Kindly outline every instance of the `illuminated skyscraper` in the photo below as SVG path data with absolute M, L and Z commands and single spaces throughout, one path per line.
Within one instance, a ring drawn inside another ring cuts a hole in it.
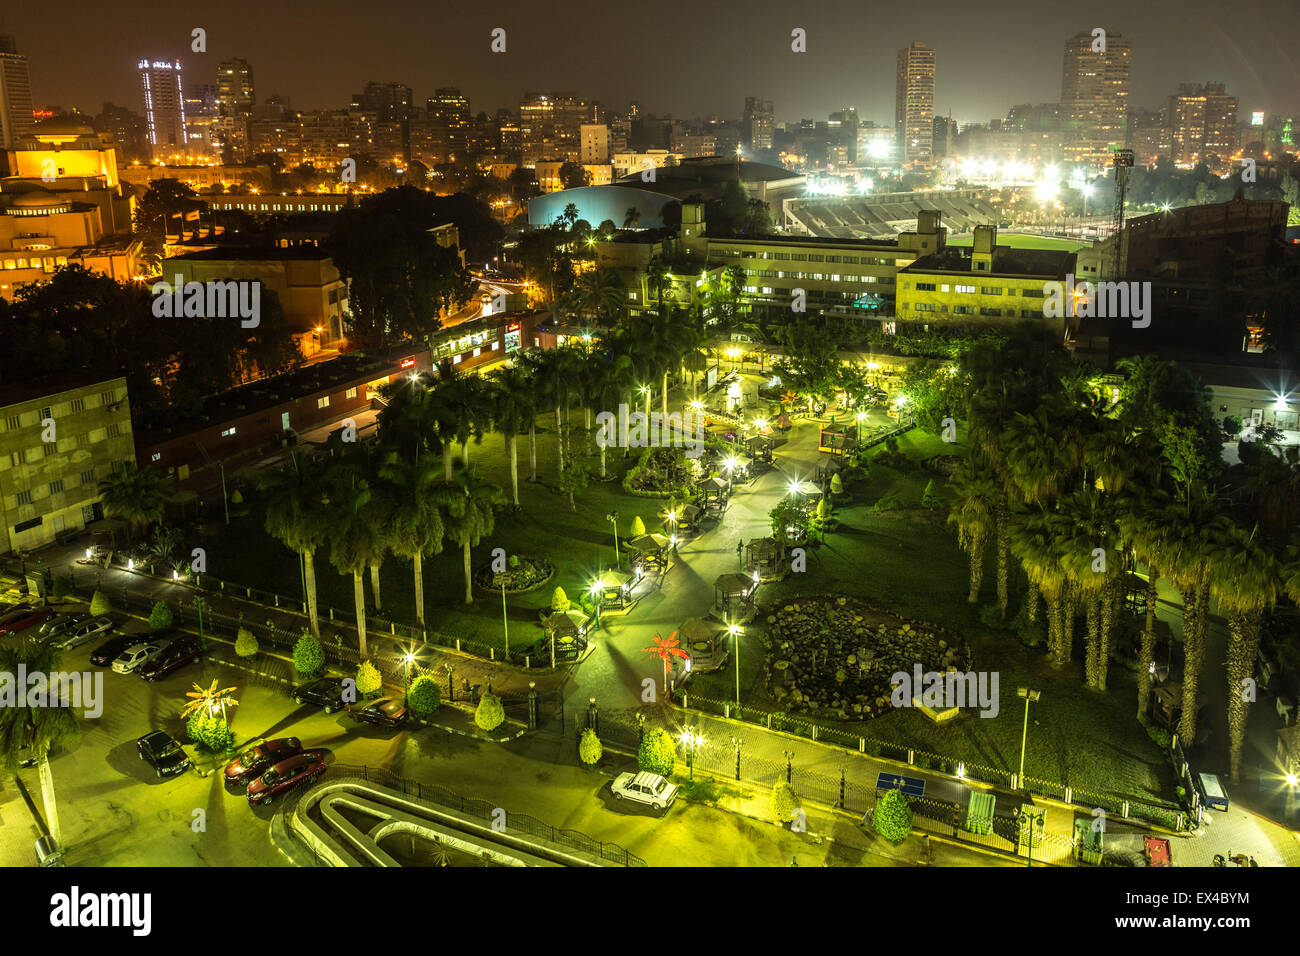
M 186 122 L 181 63 L 176 61 L 145 60 L 138 63 L 148 140 L 152 159 L 156 162 L 167 162 L 174 156 L 184 155 L 186 148 Z
M 1236 146 L 1237 132 L 1236 128 L 1238 105 L 1236 98 L 1226 93 L 1224 84 L 1206 84 L 1198 88 L 1195 84 L 1181 84 L 1177 93 L 1169 98 L 1165 118 L 1167 150 L 1162 150 L 1177 166 L 1192 167 L 1201 162 L 1209 163 L 1213 172 L 1223 172 Z
M 774 109 L 773 102 L 756 97 L 746 97 L 742 130 L 743 145 L 747 148 L 755 150 L 771 149 L 773 143 L 774 123 Z
M 1128 148 L 1128 115 L 1131 42 L 1117 33 L 1107 32 L 1103 35 L 1080 33 L 1066 41 L 1062 86 L 1061 109 L 1064 155 L 1066 162 L 1095 167 L 1109 167 L 1114 149 Z
M 0 35 L 0 149 L 14 149 L 20 137 L 31 131 L 33 124 L 33 105 L 28 66 L 26 57 L 18 53 L 12 37 Z
M 936 59 L 935 50 L 914 41 L 909 47 L 898 51 L 897 66 L 895 125 L 899 159 L 903 165 L 911 167 L 928 167 L 933 163 L 934 106 Z

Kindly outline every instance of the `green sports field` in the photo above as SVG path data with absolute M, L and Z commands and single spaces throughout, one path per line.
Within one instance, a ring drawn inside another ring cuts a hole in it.
M 1003 232 L 999 231 L 997 239 L 999 245 L 1005 245 L 1017 248 L 1074 251 L 1087 247 L 1089 243 L 1071 240 Z M 949 239 L 948 244 L 954 246 L 970 246 L 973 240 L 973 236 L 967 235 Z

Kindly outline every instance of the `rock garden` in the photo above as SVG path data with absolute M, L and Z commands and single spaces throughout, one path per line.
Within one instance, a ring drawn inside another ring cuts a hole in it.
M 918 662 L 924 672 L 966 671 L 970 669 L 970 648 L 953 634 L 925 623 L 903 619 L 842 596 L 825 595 L 805 598 L 771 609 L 766 617 L 767 635 L 763 640 L 767 650 L 764 672 L 768 693 L 788 713 L 801 713 L 845 720 L 863 720 L 891 712 L 892 674 L 902 671 L 911 674 Z
M 545 559 L 524 555 L 511 555 L 508 560 L 506 570 L 494 572 L 492 563 L 485 564 L 474 574 L 474 583 L 478 588 L 499 591 L 504 587 L 507 593 L 521 593 L 534 590 L 541 587 L 549 581 L 554 572 L 552 564 Z

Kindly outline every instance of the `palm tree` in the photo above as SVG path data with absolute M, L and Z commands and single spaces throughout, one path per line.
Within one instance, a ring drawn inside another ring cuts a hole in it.
M 1069 519 L 1054 511 L 1040 507 L 1014 513 L 1008 520 L 1009 542 L 1030 580 L 1037 588 L 1045 603 L 1048 634 L 1048 649 L 1054 664 L 1060 666 L 1069 660 L 1072 652 L 1074 595 L 1064 565 L 1064 550 L 1062 544 L 1069 532 Z
M 319 636 L 317 593 L 313 554 L 327 542 L 328 525 L 322 467 L 315 461 L 296 450 L 291 452 L 281 468 L 265 474 L 258 484 L 266 502 L 265 530 L 301 557 L 304 580 L 305 597 L 312 635 Z
M 514 506 L 519 508 L 518 475 L 516 444 L 517 435 L 526 423 L 531 429 L 536 413 L 536 405 L 531 377 L 526 367 L 515 365 L 494 371 L 489 378 L 491 390 L 492 418 L 496 426 L 503 433 L 510 464 L 512 499 Z
M 1279 588 L 1278 566 L 1273 555 L 1260 541 L 1257 527 L 1248 533 L 1235 525 L 1223 539 L 1213 562 L 1211 588 L 1227 615 L 1230 635 L 1226 665 L 1228 681 L 1228 718 L 1230 742 L 1230 769 L 1232 782 L 1239 782 L 1242 751 L 1247 725 L 1249 704 L 1254 695 L 1247 692 L 1247 683 L 1253 676 L 1258 653 L 1261 623 L 1264 611 L 1275 603 Z
M 612 268 L 604 268 L 584 273 L 577 286 L 575 298 L 578 309 L 584 313 L 590 313 L 598 319 L 600 325 L 607 327 L 614 325 L 619 315 L 626 310 L 627 300 L 627 289 L 618 271 Z
M 463 375 L 447 378 L 438 385 L 439 402 L 445 410 L 444 424 L 448 439 L 454 437 L 461 447 L 461 460 L 464 465 L 469 465 L 469 443 L 471 438 L 476 442 L 481 442 L 490 413 L 489 400 L 485 380 L 477 375 Z
M 218 679 L 213 679 L 211 685 L 206 689 L 197 683 L 193 683 L 193 691 L 187 692 L 185 696 L 190 699 L 180 713 L 181 720 L 186 720 L 193 715 L 215 714 L 219 709 L 229 731 L 228 714 L 227 709 L 238 706 L 239 702 L 231 696 L 236 689 L 235 687 L 218 689 Z
M 154 469 L 141 468 L 134 462 L 127 461 L 98 483 L 98 494 L 102 498 L 105 515 L 126 521 L 129 536 L 161 520 L 166 506 L 172 495 L 170 476 Z
M 562 474 L 564 463 L 564 435 L 562 417 L 562 410 L 565 403 L 568 389 L 570 372 L 566 355 L 562 349 L 550 349 L 529 357 L 533 371 L 532 378 L 535 384 L 535 390 L 540 404 L 552 405 L 554 409 L 557 440 L 557 451 L 558 469 Z
M 367 567 L 373 567 L 377 557 L 384 551 L 383 530 L 372 506 L 371 477 L 357 458 L 351 458 L 333 469 L 329 477 L 329 535 L 330 561 L 339 573 L 353 576 L 354 603 L 360 655 L 363 660 L 367 657 L 365 600 L 363 575 Z
M 472 604 L 471 549 L 479 544 L 482 538 L 493 533 L 495 521 L 494 506 L 504 500 L 501 489 L 495 485 L 480 479 L 469 469 L 462 465 L 456 469 L 451 486 L 445 489 L 446 513 L 445 523 L 447 535 L 463 549 L 463 558 L 466 604 Z
M 970 458 L 963 460 L 954 475 L 950 486 L 957 496 L 947 521 L 957 528 L 960 546 L 969 554 L 970 564 L 968 603 L 977 603 L 982 580 L 987 539 L 994 532 L 994 511 L 997 499 L 997 490 L 990 474 L 985 470 L 981 470 Z
M 1123 539 L 1131 549 L 1137 561 L 1147 568 L 1147 576 L 1144 599 L 1145 619 L 1139 647 L 1137 701 L 1137 715 L 1140 720 L 1146 716 L 1149 704 L 1154 662 L 1156 610 L 1158 602 L 1158 583 L 1161 573 L 1159 569 L 1166 557 L 1163 548 L 1167 540 L 1164 529 L 1156 523 L 1160 516 L 1169 514 L 1171 503 L 1168 495 L 1162 490 L 1145 488 L 1140 492 L 1126 497 L 1119 514 L 1119 522 Z
M 431 457 L 409 462 L 394 453 L 380 466 L 379 475 L 384 487 L 383 495 L 391 502 L 386 538 L 393 553 L 412 561 L 417 623 L 425 623 L 424 607 L 423 556 L 441 554 L 445 532 L 439 496 L 439 469 Z
M 673 631 L 666 639 L 657 633 L 652 638 L 653 644 L 648 647 L 642 648 L 642 652 L 654 655 L 662 662 L 664 670 L 664 688 L 668 683 L 668 673 L 670 663 L 673 657 L 688 658 L 688 653 L 678 646 L 680 642 L 677 636 L 677 631 Z
M 448 413 L 441 403 L 438 390 L 430 386 L 423 377 L 411 377 L 384 387 L 387 404 L 381 411 L 377 420 L 379 440 L 386 446 L 394 449 L 406 460 L 413 461 L 428 455 L 438 455 L 444 450 L 445 421 Z M 446 476 L 450 477 L 451 459 L 446 460 Z
M 18 693 L 13 704 L 0 708 L 0 748 L 7 773 L 16 775 L 22 764 L 30 758 L 36 762 L 46 820 L 50 835 L 57 847 L 62 845 L 61 831 L 49 757 L 51 751 L 72 749 L 79 742 L 80 732 L 75 714 L 66 700 L 51 687 L 50 700 L 30 702 L 27 692 Z M 23 640 L 17 647 L 0 648 L 0 671 L 16 675 L 21 665 L 29 673 L 51 674 L 56 670 L 58 652 L 48 645 Z
M 624 229 L 635 228 L 639 224 L 640 212 L 638 208 L 634 206 L 626 210 L 623 226 Z

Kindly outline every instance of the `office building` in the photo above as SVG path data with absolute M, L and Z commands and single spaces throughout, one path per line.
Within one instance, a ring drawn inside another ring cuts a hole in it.
M 14 40 L 9 36 L 0 36 L 0 149 L 11 149 L 16 146 L 20 138 L 31 131 L 33 124 L 33 104 L 27 58 L 18 52 Z
M 177 61 L 145 60 L 138 63 L 147 134 L 152 159 L 156 162 L 168 162 L 183 158 L 187 150 L 185 104 L 181 62 Z
M 1114 150 L 1128 147 L 1129 83 L 1132 51 L 1130 41 L 1117 33 L 1105 31 L 1104 49 L 1093 50 L 1103 39 L 1088 32 L 1079 33 L 1066 41 L 1065 49 L 1061 101 L 1064 158 L 1066 162 L 1092 168 L 1110 167 Z
M 754 97 L 746 97 L 742 127 L 742 144 L 748 150 L 764 150 L 772 148 L 774 128 L 774 109 L 772 101 Z
M 1224 84 L 1208 83 L 1198 87 L 1194 84 L 1181 84 L 1177 93 L 1169 97 L 1165 117 L 1168 151 L 1164 153 L 1177 167 L 1190 168 L 1204 162 L 1216 173 L 1226 172 L 1236 145 L 1238 104 L 1236 98 L 1226 93 Z
M 583 124 L 580 128 L 581 143 L 580 148 L 580 162 L 585 165 L 602 165 L 610 163 L 610 146 L 609 127 L 603 124 Z
M 933 163 L 934 109 L 936 66 L 936 51 L 918 42 L 913 42 L 910 46 L 898 51 L 897 61 L 895 122 L 897 155 L 903 165 L 910 168 L 927 168 Z

